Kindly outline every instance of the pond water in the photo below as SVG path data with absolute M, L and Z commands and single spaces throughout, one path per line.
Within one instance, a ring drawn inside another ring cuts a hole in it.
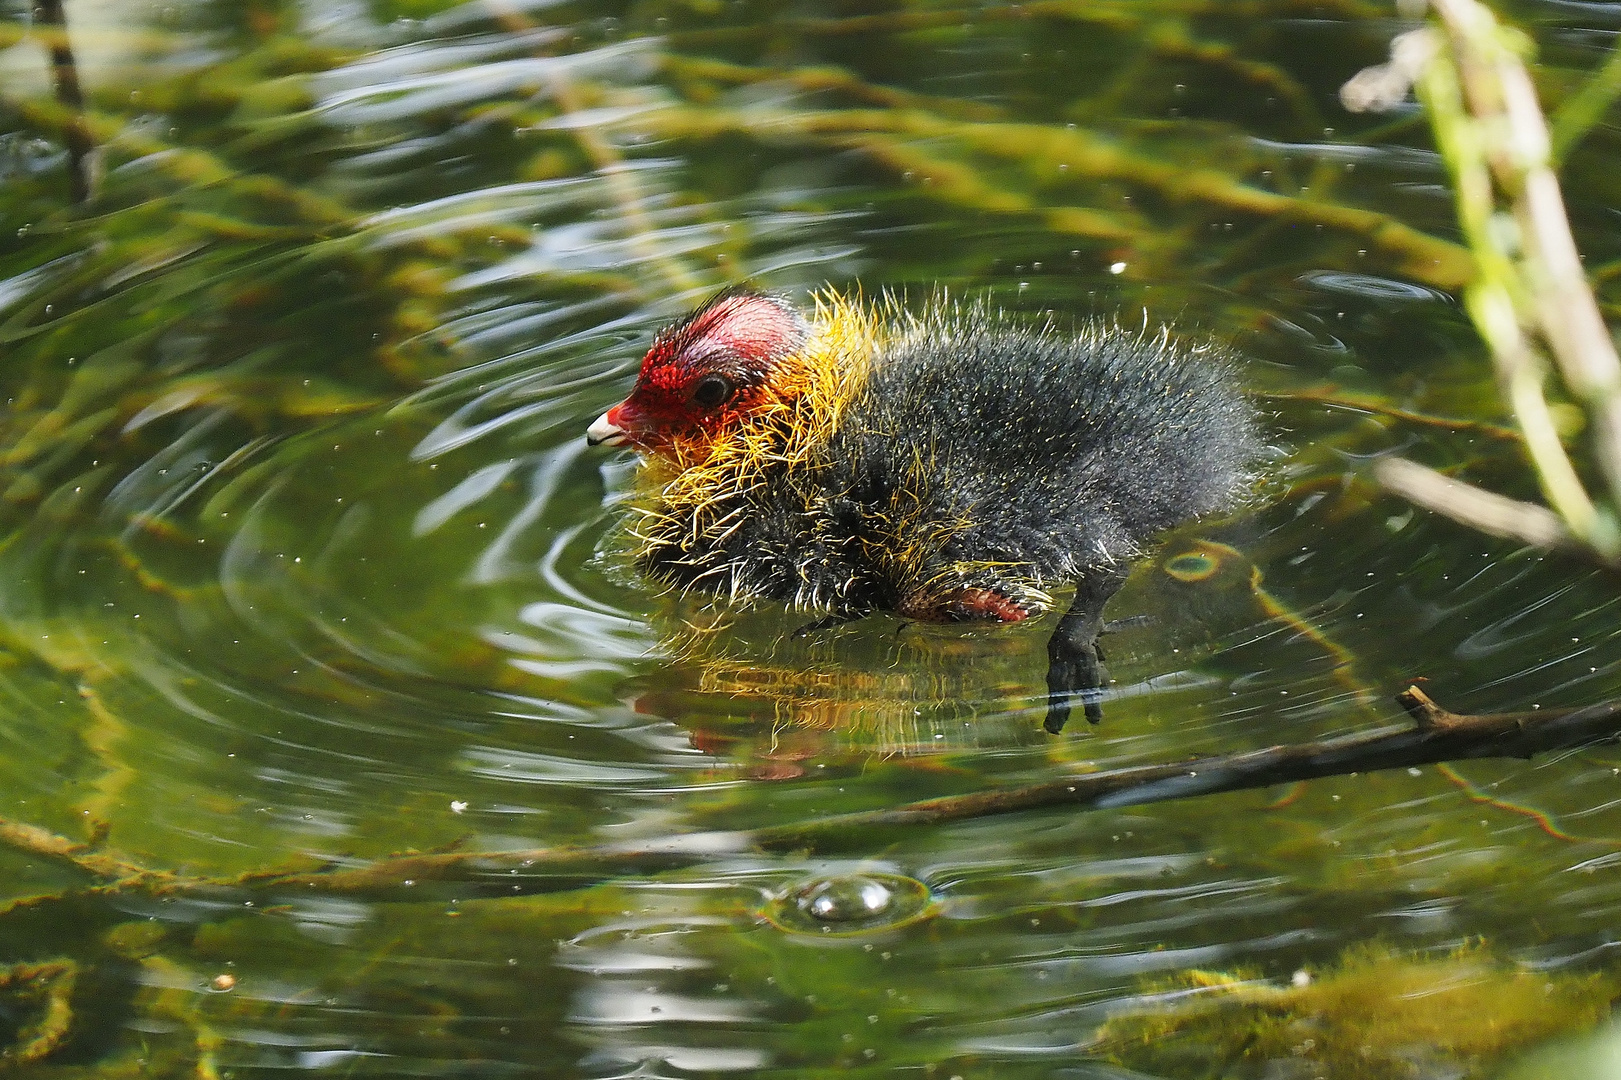
M 1407 723 L 1393 695 L 1414 680 L 1459 713 L 1561 708 L 1621 696 L 1621 615 L 1614 578 L 1465 531 L 1378 493 L 1367 466 L 1395 451 L 1529 498 L 1535 494 L 1456 292 L 1468 274 L 1442 167 L 1416 108 L 1375 119 L 1344 114 L 1335 90 L 1409 24 L 1362 0 L 923 2 L 272 0 L 76 3 L 65 12 L 87 109 L 79 119 L 53 89 L 48 8 L 0 4 L 0 1042 L 29 1073 L 60 1075 L 656 1076 L 857 1073 L 952 1077 L 1448 1077 L 1493 1075 L 1536 1045 L 1596 1030 L 1621 987 L 1621 749 L 1417 768 L 1115 809 L 1058 809 L 826 832 L 818 842 L 763 844 L 763 834 L 837 814 Z M 1275 449 L 1267 480 L 1243 512 L 1174 531 L 1113 601 L 1105 722 L 1043 731 L 1046 624 L 1006 629 L 917 626 L 877 617 L 804 639 L 786 611 L 721 612 L 663 595 L 636 575 L 619 528 L 631 457 L 584 446 L 584 425 L 623 395 L 655 329 L 719 287 L 744 279 L 803 298 L 825 284 L 926 295 L 939 286 L 1061 322 L 1103 317 L 1232 343 Z M 1556 102 L 1604 59 L 1621 22 L 1616 5 L 1547 1 L 1507 9 L 1538 41 L 1542 92 Z M 1580 242 L 1609 301 L 1621 252 L 1621 134 L 1598 128 L 1564 170 Z M 94 143 L 92 197 L 71 201 L 74 138 Z

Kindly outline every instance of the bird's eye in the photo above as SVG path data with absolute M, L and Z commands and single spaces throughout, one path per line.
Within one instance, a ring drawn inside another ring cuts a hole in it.
M 692 402 L 704 408 L 714 408 L 726 401 L 735 390 L 733 383 L 725 377 L 717 374 L 711 374 L 704 377 L 698 381 L 691 393 Z

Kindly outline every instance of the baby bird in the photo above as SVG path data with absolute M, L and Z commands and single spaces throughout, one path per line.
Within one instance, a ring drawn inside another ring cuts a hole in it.
M 828 292 L 809 321 L 781 297 L 733 288 L 657 335 L 629 397 L 589 425 L 591 445 L 629 445 L 644 455 L 641 519 L 632 529 L 643 569 L 671 586 L 739 599 L 772 599 L 829 615 L 819 626 L 882 610 L 915 620 L 1017 622 L 1049 611 L 1053 589 L 1073 583 L 1076 594 L 1049 645 L 1047 729 L 1061 730 L 1077 692 L 1094 723 L 1103 679 L 1097 648 L 1104 606 L 1157 532 L 1200 514 L 1231 507 L 1242 495 L 1259 450 L 1251 411 L 1231 382 L 1232 361 L 1216 351 L 1094 322 L 1074 334 L 1017 324 L 982 305 L 933 304 L 916 316 L 890 301 L 875 308 Z

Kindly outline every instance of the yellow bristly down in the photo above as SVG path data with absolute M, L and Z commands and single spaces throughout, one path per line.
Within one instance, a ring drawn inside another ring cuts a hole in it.
M 864 384 L 884 328 L 877 314 L 855 297 L 828 290 L 816 298 L 815 313 L 807 343 L 799 352 L 782 360 L 765 392 L 765 397 L 740 424 L 716 436 L 702 435 L 679 439 L 661 459 L 650 461 L 642 473 L 653 505 L 640 508 L 645 520 L 633 532 L 647 552 L 673 544 L 691 548 L 702 542 L 716 544 L 741 522 L 731 520 L 740 510 L 735 498 L 762 483 L 772 468 L 802 466 L 812 459 L 836 431 L 845 409 Z M 721 510 L 732 503 L 730 514 Z

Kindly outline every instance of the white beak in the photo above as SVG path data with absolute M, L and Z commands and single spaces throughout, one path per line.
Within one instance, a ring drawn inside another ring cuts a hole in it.
M 626 440 L 625 431 L 608 420 L 607 414 L 603 414 L 589 426 L 586 433 L 587 443 L 592 446 L 602 445 L 615 446 L 623 444 Z

